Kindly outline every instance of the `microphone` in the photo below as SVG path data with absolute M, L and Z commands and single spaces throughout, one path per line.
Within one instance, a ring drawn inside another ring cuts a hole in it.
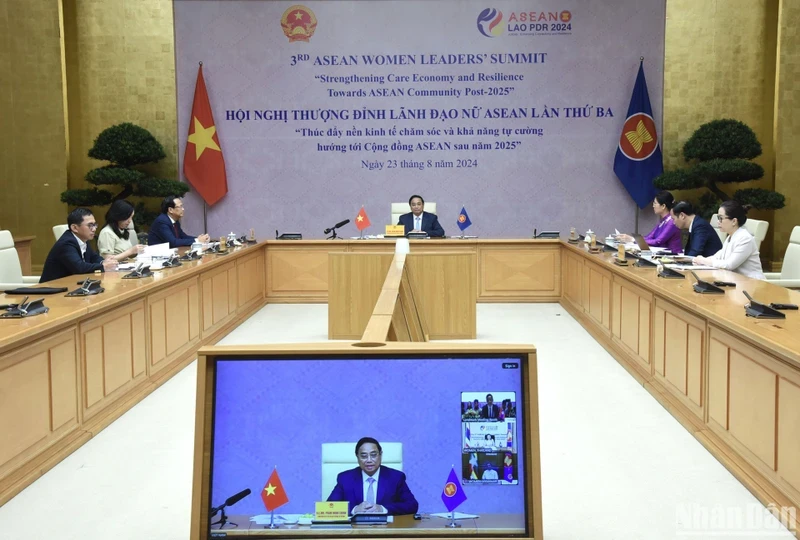
M 251 494 L 251 490 L 248 488 L 244 490 L 227 498 L 223 504 L 217 507 L 212 508 L 209 517 L 215 516 L 219 511 L 224 509 L 225 507 L 234 505 L 247 496 Z
M 349 223 L 350 222 L 349 218 L 338 223 L 332 227 L 328 228 L 323 231 L 323 234 L 327 234 L 334 230 L 339 228 Z

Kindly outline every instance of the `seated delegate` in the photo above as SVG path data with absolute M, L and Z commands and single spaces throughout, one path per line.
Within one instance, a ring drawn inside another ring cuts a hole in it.
M 347 501 L 350 514 L 367 513 L 374 513 L 394 515 L 415 514 L 418 509 L 418 503 L 406 483 L 406 477 L 403 472 L 381 465 L 382 449 L 380 444 L 375 438 L 363 437 L 357 442 L 355 451 L 359 466 L 341 473 L 337 477 L 337 482 L 327 501 Z
M 51 249 L 45 261 L 40 280 L 41 284 L 46 282 L 76 274 L 86 274 L 98 271 L 111 271 L 117 269 L 117 261 L 112 259 L 106 260 L 92 250 L 88 243 L 94 238 L 97 224 L 91 211 L 85 208 L 77 208 L 68 215 L 67 222 L 68 230 L 64 232 Z
M 691 203 L 685 201 L 681 201 L 673 206 L 671 213 L 673 221 L 678 228 L 684 230 L 688 230 L 689 234 L 686 246 L 684 250 L 684 255 L 688 257 L 702 256 L 708 257 L 714 254 L 722 248 L 722 244 L 716 232 L 709 222 L 699 216 L 695 215 L 695 211 Z
M 168 243 L 171 248 L 183 246 L 189 246 L 195 242 L 208 243 L 210 238 L 208 234 L 203 234 L 195 238 L 185 233 L 181 228 L 180 221 L 184 214 L 184 208 L 180 197 L 172 195 L 167 197 L 162 201 L 161 208 L 161 213 L 154 221 L 150 228 L 148 236 L 148 245 L 154 245 Z
M 402 214 L 399 218 L 398 225 L 403 225 L 405 229 L 406 236 L 411 232 L 425 232 L 431 237 L 444 237 L 445 233 L 435 214 L 424 212 L 424 199 L 419 195 L 412 195 L 409 200 L 410 213 Z
M 702 256 L 693 257 L 693 264 L 708 266 L 733 271 L 754 279 L 764 279 L 764 276 L 758 250 L 755 239 L 743 226 L 747 219 L 746 215 L 748 208 L 733 200 L 722 202 L 717 214 L 721 230 L 728 234 L 720 250 L 710 257 Z
M 129 257 L 137 256 L 139 249 L 139 244 L 137 235 L 133 226 L 134 206 L 126 200 L 116 200 L 106 214 L 106 224 L 100 232 L 97 240 L 98 250 L 101 256 L 121 261 Z
M 681 252 L 682 248 L 681 230 L 672 222 L 671 210 L 674 204 L 674 196 L 668 191 L 661 191 L 656 196 L 653 201 L 652 205 L 654 213 L 659 217 L 659 222 L 651 232 L 644 237 L 645 242 L 652 247 L 666 248 L 676 254 Z M 632 235 L 622 234 L 617 236 L 617 240 L 628 243 L 635 241 Z

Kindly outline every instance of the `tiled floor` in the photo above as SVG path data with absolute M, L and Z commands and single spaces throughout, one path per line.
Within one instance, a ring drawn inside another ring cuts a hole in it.
M 690 538 L 793 538 L 730 473 L 723 467 L 557 304 L 478 304 L 479 341 L 534 343 L 538 348 L 544 527 L 546 540 L 652 540 Z M 196 366 L 192 364 L 0 509 L 0 539 L 84 540 L 185 539 L 189 536 Z M 327 332 L 327 307 L 323 305 L 270 305 L 261 310 L 228 336 L 221 344 L 325 341 Z

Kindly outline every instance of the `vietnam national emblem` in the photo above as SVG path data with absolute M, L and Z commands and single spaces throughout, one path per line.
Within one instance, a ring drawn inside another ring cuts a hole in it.
M 315 31 L 317 24 L 317 20 L 313 12 L 307 7 L 300 5 L 295 5 L 288 8 L 283 14 L 281 18 L 281 26 L 284 33 L 290 42 L 301 41 L 309 42 Z

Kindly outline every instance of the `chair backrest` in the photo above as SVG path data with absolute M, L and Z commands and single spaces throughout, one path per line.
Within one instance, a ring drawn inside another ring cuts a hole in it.
M 410 208 L 408 202 L 391 203 L 391 224 L 397 225 L 400 215 L 405 214 L 410 212 Z M 436 214 L 436 203 L 426 201 L 424 205 L 424 211 L 430 213 Z
M 724 242 L 727 237 L 727 233 L 723 232 L 720 228 L 718 219 L 717 214 L 713 214 L 709 222 L 716 232 L 721 242 Z
M 18 284 L 23 285 L 23 279 L 21 266 L 18 254 L 15 247 L 11 232 L 3 229 L 0 233 L 0 282 L 8 284 Z
M 769 222 L 763 220 L 747 219 L 745 223 L 744 227 L 755 239 L 758 248 L 760 253 L 760 246 L 767 234 L 769 227 Z
M 787 249 L 782 264 L 780 276 L 781 279 L 800 279 L 800 226 L 795 226 L 792 231 Z
M 325 501 L 331 493 L 336 484 L 337 475 L 344 471 L 358 466 L 355 451 L 356 441 L 343 443 L 322 443 L 322 468 L 321 473 L 322 483 L 321 500 Z M 403 471 L 402 442 L 382 442 L 382 465 Z
M 68 226 L 67 224 L 63 224 L 61 225 L 57 225 L 53 227 L 52 228 L 53 233 L 56 241 L 68 230 Z

